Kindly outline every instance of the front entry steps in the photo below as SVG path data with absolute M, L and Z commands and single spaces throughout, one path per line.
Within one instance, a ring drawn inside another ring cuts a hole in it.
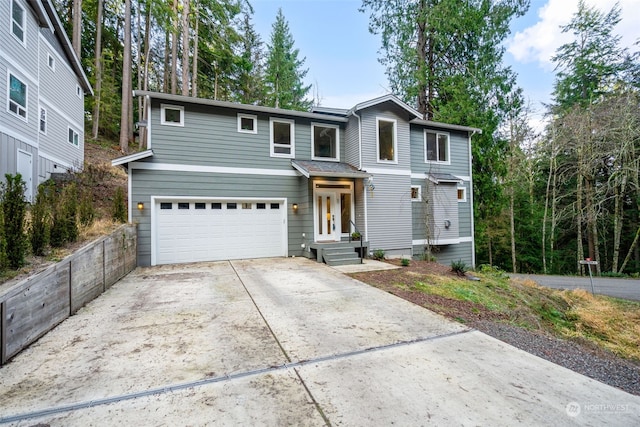
M 368 249 L 368 242 L 352 241 L 350 242 L 345 241 L 341 242 L 325 242 L 323 243 L 315 242 L 309 245 L 312 253 L 318 262 L 323 262 L 331 266 L 358 264 L 362 263 L 360 253 L 362 253 L 366 256 Z

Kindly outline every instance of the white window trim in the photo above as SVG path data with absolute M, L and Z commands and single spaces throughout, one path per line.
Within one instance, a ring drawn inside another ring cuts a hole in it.
M 398 164 L 397 139 L 397 120 L 383 117 L 376 117 L 376 159 L 377 163 L 388 164 Z M 381 160 L 380 157 L 379 125 L 381 121 L 389 122 L 393 123 L 393 146 L 394 160 Z
M 257 134 L 257 115 L 246 114 L 244 113 L 238 113 L 237 116 L 237 131 L 240 133 Z M 251 119 L 253 122 L 253 130 L 250 130 L 242 129 L 241 125 L 242 121 L 242 119 Z
M 29 87 L 28 83 L 26 83 L 21 79 L 10 71 L 7 71 L 7 104 L 6 106 L 7 112 L 23 121 L 28 122 L 28 106 L 29 102 L 28 98 L 29 94 Z M 19 107 L 24 109 L 25 113 L 24 117 L 17 113 L 14 113 L 10 108 L 11 103 L 16 101 L 10 100 L 10 85 L 11 75 L 25 85 L 25 95 L 26 105 L 24 108 L 20 105 L 16 103 Z
M 411 187 L 412 191 L 415 187 L 417 190 L 417 198 L 410 197 L 412 202 L 421 202 L 422 200 L 421 192 L 422 186 L 418 185 L 412 185 Z M 410 195 L 411 196 L 411 192 Z
M 67 142 L 69 143 L 73 146 L 77 148 L 81 147 L 80 146 L 80 133 L 70 126 L 68 126 L 67 137 Z M 69 142 L 68 134 L 69 136 L 69 131 L 72 131 L 74 136 L 78 136 L 77 137 L 78 144 L 76 145 L 74 142 L 70 141 Z
M 295 158 L 295 120 L 276 118 L 270 118 L 270 157 L 287 158 Z M 274 143 L 274 122 L 282 123 L 286 123 L 290 124 L 291 128 L 290 132 L 291 138 L 290 145 L 278 144 Z M 275 146 L 290 147 L 290 154 L 275 153 Z
M 10 10 L 10 32 L 15 39 L 19 42 L 26 48 L 27 31 L 26 27 L 27 15 L 27 11 L 25 7 L 18 1 L 14 1 L 12 0 Z M 19 25 L 23 32 L 23 38 L 22 40 L 14 33 L 13 28 L 14 21 L 13 16 L 13 8 L 15 4 L 22 9 L 23 22 Z
M 50 69 L 54 72 L 55 72 L 55 65 L 56 61 L 55 57 L 48 53 L 47 56 L 47 64 Z
M 467 202 L 467 191 L 466 187 L 462 187 L 458 186 L 457 188 L 456 195 L 458 195 L 458 191 L 462 190 L 463 192 L 463 198 L 461 199 L 459 198 L 457 199 L 459 203 Z
M 450 149 L 451 145 L 451 140 L 450 133 L 431 130 L 425 129 L 423 135 L 423 139 L 424 159 L 425 163 L 432 164 L 450 165 L 451 163 Z M 436 149 L 438 149 L 438 135 L 447 135 L 447 154 L 446 152 L 447 159 L 446 161 L 428 160 L 427 155 L 428 155 L 427 144 L 427 134 L 436 134 Z
M 173 126 L 184 127 L 184 106 L 179 106 L 167 104 L 161 104 L 160 119 L 160 125 Z M 177 122 L 166 122 L 164 118 L 165 118 L 165 111 L 167 108 L 171 109 L 180 110 L 180 122 L 176 123 Z
M 340 131 L 339 126 L 335 125 L 326 124 L 320 123 L 315 123 L 311 122 L 311 150 L 312 160 L 329 161 L 340 162 Z M 315 127 L 319 127 L 332 128 L 336 130 L 336 157 L 316 157 L 314 153 L 315 153 Z
M 38 117 L 38 129 L 41 134 L 47 135 L 48 121 L 48 113 L 46 108 L 41 105 L 39 106 Z M 41 123 L 42 119 L 41 114 L 42 111 L 44 111 L 44 123 L 45 127 L 44 132 L 41 127 Z

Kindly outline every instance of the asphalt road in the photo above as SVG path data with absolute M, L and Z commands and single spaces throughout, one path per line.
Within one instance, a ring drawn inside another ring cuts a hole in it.
M 593 289 L 595 293 L 630 300 L 640 301 L 640 280 L 636 279 L 608 278 L 609 277 L 593 277 Z M 518 274 L 510 274 L 510 277 L 515 278 L 531 279 L 542 286 L 557 289 L 583 289 L 591 291 L 590 277 L 540 275 Z

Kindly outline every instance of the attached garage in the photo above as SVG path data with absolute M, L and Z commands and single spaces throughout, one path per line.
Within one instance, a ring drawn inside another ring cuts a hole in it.
M 152 199 L 152 265 L 205 261 L 287 256 L 287 232 L 286 199 L 215 199 L 171 198 L 157 197 Z

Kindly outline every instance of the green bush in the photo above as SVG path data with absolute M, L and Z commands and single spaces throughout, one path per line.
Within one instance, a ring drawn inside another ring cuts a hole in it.
M 4 239 L 6 242 L 6 256 L 9 267 L 13 269 L 18 269 L 25 264 L 25 257 L 27 249 L 27 240 L 24 232 L 27 201 L 24 198 L 26 187 L 24 182 L 20 174 L 13 175 L 5 174 L 6 183 L 2 184 L 1 199 L 4 222 Z
M 0 273 L 4 272 L 8 266 L 8 262 L 6 256 L 6 241 L 4 237 L 4 231 L 3 210 L 0 205 Z M 0 194 L 0 201 L 1 199 L 1 192 Z
M 92 193 L 88 192 L 84 192 L 80 200 L 79 209 L 79 219 L 80 223 L 83 227 L 87 227 L 94 223 L 96 212 L 93 203 Z
M 114 221 L 122 223 L 127 223 L 127 211 L 124 198 L 124 194 L 122 188 L 118 187 L 115 194 L 112 207 L 112 217 Z
M 410 259 L 406 258 L 403 257 L 401 260 L 401 265 L 405 267 L 410 265 Z
M 377 249 L 373 251 L 373 259 L 378 260 L 384 260 L 385 258 L 385 251 L 382 249 Z
M 78 193 L 76 183 L 70 183 L 61 190 L 57 192 L 52 213 L 52 224 L 50 236 L 50 242 L 53 247 L 62 247 L 67 243 L 77 241 L 79 234 L 77 219 L 78 213 Z
M 458 276 L 464 276 L 467 270 L 467 267 L 465 262 L 460 259 L 460 260 L 451 262 L 451 271 L 455 272 Z
M 50 241 L 51 221 L 51 215 L 52 203 L 51 198 L 55 189 L 52 181 L 47 181 L 39 186 L 35 204 L 31 208 L 31 225 L 29 235 L 32 251 L 34 255 L 41 256 L 45 254 L 45 250 Z

